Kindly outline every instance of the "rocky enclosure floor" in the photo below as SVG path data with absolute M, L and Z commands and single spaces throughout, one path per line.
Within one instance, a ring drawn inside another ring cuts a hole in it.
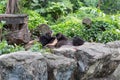
M 71 46 L 67 45 L 63 46 L 60 48 L 52 49 L 52 54 L 48 54 L 36 52 L 25 51 L 21 51 L 3 55 L 0 56 L 0 80 L 120 80 L 120 75 L 119 77 L 120 71 L 120 64 L 119 66 L 120 60 L 120 41 L 113 41 L 115 42 L 110 42 L 106 44 L 96 43 L 90 43 L 86 42 L 84 45 L 80 46 Z

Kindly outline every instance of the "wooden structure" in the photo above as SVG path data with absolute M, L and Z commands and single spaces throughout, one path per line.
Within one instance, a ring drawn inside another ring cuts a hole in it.
M 22 31 L 21 35 L 19 34 L 19 35 L 17 35 L 18 36 L 20 35 L 21 37 L 23 38 L 23 42 L 27 43 L 27 42 L 29 42 L 30 39 L 29 30 L 28 29 L 27 23 L 28 23 L 28 16 L 26 14 L 0 14 L 0 21 L 6 21 L 7 29 L 11 32 L 14 33 L 15 31 L 17 31 L 19 32 Z M 23 32 L 25 33 L 23 34 Z M 21 35 L 23 35 L 22 37 Z M 24 35 L 26 35 L 24 36 Z M 19 39 L 19 37 L 18 38 Z M 27 36 L 27 37 L 26 36 Z M 20 39 L 21 39 L 21 38 Z M 26 39 L 27 38 L 27 39 Z
M 9 26 L 13 31 L 15 27 L 15 30 L 19 28 L 17 27 L 21 27 L 19 26 L 22 25 L 27 24 L 28 20 L 28 16 L 24 14 L 20 15 L 22 14 L 19 15 L 13 14 L 0 14 L 0 21 L 6 21 L 6 24 L 9 25 Z M 27 29 L 27 26 L 26 27 Z

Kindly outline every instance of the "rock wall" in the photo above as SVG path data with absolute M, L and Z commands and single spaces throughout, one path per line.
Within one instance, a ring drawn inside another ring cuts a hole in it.
M 58 49 L 53 49 L 53 53 L 57 55 L 62 55 L 69 58 L 74 59 L 77 63 L 77 69 L 75 73 L 74 78 L 76 80 L 120 80 L 118 72 L 120 71 L 120 69 L 118 65 L 119 65 L 120 61 L 120 41 L 116 41 L 114 42 L 110 42 L 106 44 L 96 43 L 90 43 L 86 42 L 84 45 L 75 47 L 76 46 L 70 46 L 66 45 Z
M 52 52 L 54 54 L 42 54 L 38 52 L 34 52 L 24 51 L 16 52 L 9 54 L 1 55 L 0 58 L 0 80 L 120 80 L 119 74 L 120 70 L 120 46 L 119 48 L 120 41 L 116 41 L 114 42 L 110 42 L 106 44 L 96 43 L 89 43 L 87 41 L 84 45 L 80 46 L 71 46 L 67 45 L 60 47 L 62 48 L 53 49 Z
M 44 57 L 40 54 L 33 53 L 27 52 L 15 52 L 17 53 L 13 53 L 5 55 L 0 56 L 0 80 L 46 80 L 48 79 L 47 66 L 46 61 L 45 63 Z
M 77 67 L 76 62 L 74 59 L 70 59 L 63 56 L 59 56 L 52 54 L 46 55 L 48 54 L 44 55 L 40 55 L 42 54 L 40 53 L 25 51 L 19 51 L 21 52 L 10 53 L 12 54 L 7 54 L 0 56 L 0 80 L 71 80 L 74 73 L 74 71 L 76 68 Z

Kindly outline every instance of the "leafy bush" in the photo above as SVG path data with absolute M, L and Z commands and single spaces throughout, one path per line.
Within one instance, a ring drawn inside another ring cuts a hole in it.
M 75 14 L 80 18 L 87 17 L 95 18 L 98 17 L 105 17 L 105 14 L 99 9 L 91 7 L 82 7 L 80 8 L 79 9 Z
M 84 5 L 80 0 L 70 0 L 73 5 L 73 11 L 76 11 L 77 10 Z
M 6 3 L 8 1 L 4 0 L 1 0 L 0 3 L 0 14 L 1 14 L 5 13 Z
M 35 42 L 33 46 L 32 44 L 32 46 L 29 50 L 33 52 L 38 52 L 45 53 L 50 52 L 52 51 L 48 48 L 43 49 L 42 46 L 42 44 L 38 42 Z
M 59 23 L 56 25 L 54 25 L 51 27 L 54 32 L 56 33 L 60 32 L 69 37 L 72 37 L 78 35 L 80 36 L 81 35 L 81 31 L 82 27 L 81 20 L 80 20 L 75 17 L 67 17 L 65 20 L 60 23 Z M 60 19 L 60 21 L 61 21 L 61 20 Z M 59 21 L 58 20 L 58 22 L 59 22 Z
M 53 20 L 55 20 L 59 18 L 59 17 L 64 15 L 72 11 L 72 6 L 73 6 L 69 0 L 61 1 L 62 0 L 58 1 L 54 0 L 49 1 L 45 0 L 46 1 L 40 0 L 32 0 L 31 8 L 42 15 L 43 16 L 47 17 L 48 16 L 52 16 L 49 18 L 53 18 Z
M 118 29 L 110 29 L 112 30 L 108 30 L 104 32 L 103 33 L 98 35 L 96 39 L 97 43 L 98 42 L 106 43 L 111 41 L 120 40 L 120 30 Z
M 119 8 L 120 2 L 120 0 L 108 0 L 110 1 L 106 0 L 101 0 L 101 5 L 100 9 L 104 11 L 104 12 L 108 14 L 120 12 L 120 6 Z
M 40 43 L 36 42 L 35 42 L 33 46 L 32 44 L 32 47 L 28 50 L 35 52 L 40 52 L 42 48 L 42 45 Z
M 110 1 L 106 0 L 81 0 L 79 1 L 83 2 L 84 5 L 88 7 L 98 7 L 106 13 L 109 14 L 113 13 L 117 13 L 120 12 L 120 6 L 119 8 L 120 2 L 120 0 L 108 0 Z
M 85 5 L 91 7 L 92 6 L 93 7 L 97 7 L 98 3 L 99 0 L 84 0 Z
M 96 39 L 100 37 L 97 37 L 104 32 L 107 31 L 108 31 L 115 28 L 115 26 L 109 23 L 102 21 L 93 21 L 91 26 L 89 27 L 91 28 L 89 28 L 85 26 L 82 32 L 84 33 L 82 35 L 85 40 L 90 41 L 99 41 Z M 101 40 L 101 42 L 102 42 L 102 41 Z
M 35 29 L 39 24 L 43 23 L 47 23 L 47 21 L 41 16 L 39 16 L 41 15 L 36 12 L 31 10 L 24 9 L 26 10 L 23 11 L 23 13 L 28 14 L 29 19 L 28 22 L 28 26 L 30 30 L 33 29 Z
M 118 22 L 116 22 L 111 19 L 110 20 L 110 16 L 108 17 L 109 16 L 102 18 L 104 17 L 100 18 L 102 17 L 99 18 L 99 17 L 95 19 L 92 20 L 92 25 L 91 23 L 90 27 L 85 26 L 87 25 L 82 25 L 81 19 L 83 19 L 81 18 L 85 16 L 85 15 L 79 18 L 77 17 L 78 15 L 75 16 L 74 14 L 70 14 L 66 17 L 63 17 L 59 19 L 56 23 L 58 24 L 56 25 L 52 25 L 52 29 L 56 32 L 54 33 L 60 32 L 66 35 L 66 36 L 72 38 L 70 37 L 76 36 L 76 35 L 81 37 L 82 38 L 87 41 L 91 41 L 94 42 L 92 41 L 99 42 L 106 42 L 115 40 L 119 39 L 118 35 L 117 37 L 115 36 L 119 34 L 118 33 L 117 31 L 115 34 L 115 31 L 110 31 L 113 30 L 119 30 L 120 28 L 118 24 Z M 109 39 L 104 38 L 107 37 L 107 34 L 109 34 L 110 37 L 110 32 L 116 35 L 113 35 L 112 35 L 111 39 L 107 38 Z M 106 32 L 106 36 L 105 35 Z M 104 19 L 105 18 L 107 19 Z
M 66 6 L 66 4 L 59 2 L 56 3 L 55 2 L 50 2 L 47 8 L 46 8 L 46 11 L 48 14 L 51 14 L 51 15 L 56 20 L 61 17 L 62 15 L 65 15 L 72 11 L 72 5 L 70 4 L 69 5 L 70 5 L 69 7 Z M 71 7 L 70 6 L 71 6 Z
M 8 46 L 7 41 L 2 41 L 0 44 L 0 54 L 4 54 L 12 52 L 21 51 L 19 50 L 24 50 L 24 48 L 20 46 L 16 45 L 15 46 L 11 45 L 9 45 Z
M 25 8 L 29 8 L 30 9 L 32 1 L 33 0 L 19 0 L 19 5 L 21 9 L 21 11 Z

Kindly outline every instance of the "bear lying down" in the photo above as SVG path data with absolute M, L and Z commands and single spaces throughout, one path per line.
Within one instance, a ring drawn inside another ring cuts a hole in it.
M 41 36 L 40 36 L 39 40 L 43 47 L 54 48 L 58 48 L 62 46 L 63 45 L 69 45 L 78 46 L 83 45 L 85 41 L 79 37 L 75 36 L 77 37 L 73 37 L 72 41 L 68 40 L 68 38 L 64 35 L 60 33 L 58 33 L 54 36 L 52 36 L 52 32 L 47 32 L 47 33 Z

